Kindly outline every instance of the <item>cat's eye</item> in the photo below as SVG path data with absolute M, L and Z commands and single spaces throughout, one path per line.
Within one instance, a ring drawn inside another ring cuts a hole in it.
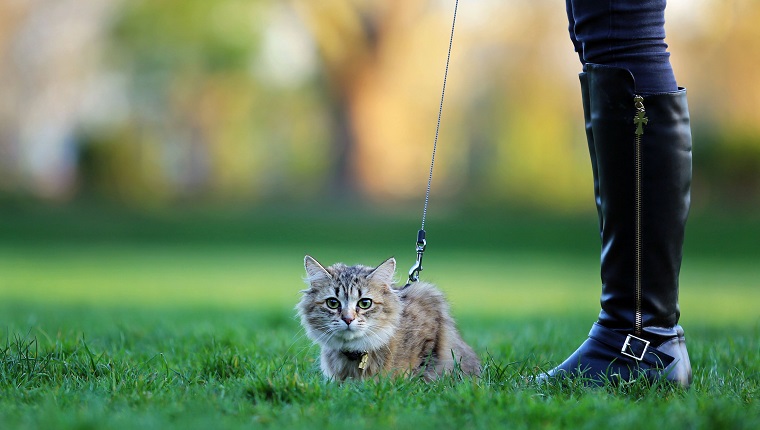
M 368 298 L 365 298 L 358 301 L 357 306 L 361 309 L 365 309 L 363 310 L 369 309 L 372 305 L 372 300 Z
M 328 308 L 331 309 L 337 309 L 339 306 L 340 308 L 340 303 L 338 299 L 334 298 L 328 298 L 325 303 Z

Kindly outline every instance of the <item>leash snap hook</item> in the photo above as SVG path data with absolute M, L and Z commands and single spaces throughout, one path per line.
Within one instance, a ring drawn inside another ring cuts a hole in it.
M 418 232 L 416 246 L 416 251 L 417 255 L 415 264 L 411 268 L 409 272 L 409 282 L 417 282 L 419 279 L 419 273 L 423 270 L 422 266 L 422 262 L 423 256 L 426 246 L 425 231 L 421 229 Z

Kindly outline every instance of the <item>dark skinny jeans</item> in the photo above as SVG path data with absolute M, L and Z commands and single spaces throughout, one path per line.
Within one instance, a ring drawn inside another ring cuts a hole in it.
M 629 70 L 634 77 L 637 92 L 643 94 L 653 94 L 677 91 L 677 85 L 669 59 L 664 29 L 666 0 L 566 0 L 570 37 L 580 58 L 582 64 L 590 63 L 614 66 Z

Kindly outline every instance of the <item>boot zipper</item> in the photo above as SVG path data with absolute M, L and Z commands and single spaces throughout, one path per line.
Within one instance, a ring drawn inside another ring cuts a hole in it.
M 642 332 L 642 317 L 641 302 L 642 296 L 641 273 L 642 249 L 642 234 L 641 229 L 642 207 L 642 171 L 641 140 L 644 133 L 644 125 L 648 124 L 642 96 L 634 95 L 634 105 L 636 110 L 636 114 L 633 121 L 636 126 L 634 144 L 635 148 L 635 269 L 635 312 L 634 331 L 636 336 L 640 336 Z

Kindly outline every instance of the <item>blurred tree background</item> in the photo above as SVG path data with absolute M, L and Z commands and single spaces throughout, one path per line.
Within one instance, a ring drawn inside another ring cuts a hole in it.
M 389 205 L 419 204 L 427 178 L 454 1 L 428 0 L 161 0 L 11 0 L 0 3 L 0 194 L 6 199 L 27 199 L 60 202 L 102 198 L 138 208 L 188 203 L 221 206 L 335 199 Z M 563 3 L 556 0 L 471 0 L 460 3 L 433 189 L 436 198 L 454 205 L 486 207 L 517 206 L 557 212 L 594 211 L 577 76 L 581 68 L 569 41 Z M 689 88 L 695 150 L 694 208 L 719 208 L 755 212 L 760 204 L 760 16 L 760 3 L 753 0 L 670 0 L 666 26 L 673 64 L 680 84 Z

